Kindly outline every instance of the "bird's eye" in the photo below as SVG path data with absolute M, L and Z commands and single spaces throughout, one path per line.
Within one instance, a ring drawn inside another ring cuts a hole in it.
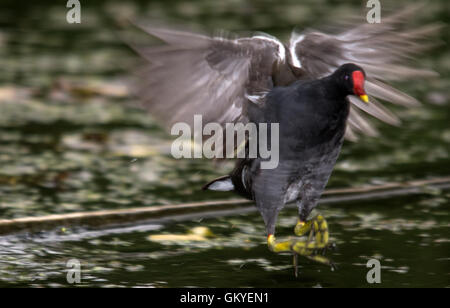
M 349 80 L 349 76 L 347 75 L 345 75 L 344 78 L 346 81 Z

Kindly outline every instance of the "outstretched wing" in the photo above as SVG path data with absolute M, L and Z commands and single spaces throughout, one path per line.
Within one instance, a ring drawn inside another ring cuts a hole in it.
M 290 40 L 289 51 L 290 64 L 300 73 L 310 75 L 314 78 L 323 77 L 333 72 L 336 68 L 345 63 L 351 62 L 363 67 L 367 75 L 365 88 L 370 97 L 370 104 L 365 104 L 355 96 L 350 96 L 351 108 L 346 137 L 350 139 L 357 139 L 357 131 L 374 136 L 377 132 L 367 119 L 365 113 L 393 125 L 398 125 L 401 121 L 381 103 L 376 98 L 406 107 L 420 104 L 416 99 L 386 84 L 385 81 L 402 81 L 414 78 L 435 76 L 434 72 L 410 66 L 407 62 L 430 47 L 429 38 L 435 34 L 440 27 L 436 25 L 430 25 L 414 29 L 403 28 L 407 22 L 420 8 L 416 6 L 402 12 L 383 19 L 381 23 L 370 24 L 366 22 L 360 25 L 353 25 L 337 35 L 330 35 L 315 31 L 309 31 L 302 33 L 293 33 Z
M 178 122 L 183 122 L 192 125 L 194 115 L 202 115 L 203 123 L 214 122 L 221 124 L 241 121 L 246 122 L 246 105 L 255 93 L 269 90 L 273 87 L 271 75 L 277 64 L 284 62 L 285 56 L 284 45 L 272 37 L 262 34 L 254 37 L 229 39 L 223 36 L 215 37 L 189 32 L 151 27 L 142 27 L 147 33 L 165 42 L 156 46 L 131 46 L 148 61 L 139 73 L 138 92 L 144 105 L 156 119 L 161 121 L 168 127 Z

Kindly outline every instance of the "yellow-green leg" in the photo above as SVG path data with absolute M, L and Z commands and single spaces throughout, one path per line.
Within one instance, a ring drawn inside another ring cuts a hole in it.
M 298 255 L 306 257 L 314 261 L 334 267 L 333 263 L 327 258 L 322 255 L 317 254 L 318 251 L 326 249 L 329 245 L 329 240 L 328 225 L 325 219 L 322 215 L 318 215 L 312 219 L 305 222 L 299 220 L 295 226 L 294 233 L 298 236 L 309 236 L 306 240 L 293 239 L 288 241 L 276 242 L 274 235 L 269 235 L 267 240 L 268 242 L 269 249 L 275 252 L 292 252 L 294 255 L 294 261 L 295 273 L 297 273 L 297 257 Z

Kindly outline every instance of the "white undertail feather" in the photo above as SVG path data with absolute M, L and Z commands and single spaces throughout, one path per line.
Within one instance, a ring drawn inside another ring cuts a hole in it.
M 231 178 L 225 178 L 227 179 L 219 180 L 218 180 L 210 184 L 208 187 L 209 190 L 220 191 L 230 191 L 234 190 L 234 186 L 231 180 Z

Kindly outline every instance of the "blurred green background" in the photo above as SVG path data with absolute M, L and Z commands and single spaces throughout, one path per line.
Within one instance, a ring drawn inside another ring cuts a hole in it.
M 0 6 L 0 218 L 4 219 L 60 213 L 145 206 L 217 199 L 232 198 L 232 194 L 203 192 L 200 187 L 212 178 L 229 172 L 233 162 L 218 166 L 206 160 L 174 160 L 170 154 L 171 137 L 156 125 L 152 118 L 136 107 L 136 100 L 128 91 L 130 69 L 136 65 L 136 55 L 121 41 L 121 36 L 129 31 L 128 19 L 143 18 L 209 29 L 264 31 L 287 41 L 294 27 L 320 27 L 350 14 L 366 15 L 365 1 L 298 0 L 264 1 L 227 0 L 221 1 L 81 1 L 81 24 L 67 24 L 65 1 L 2 1 Z M 392 198 L 388 200 L 322 206 L 320 210 L 328 219 L 333 240 L 338 243 L 339 250 L 329 254 L 341 268 L 335 272 L 323 266 L 301 259 L 299 279 L 293 278 L 290 257 L 271 254 L 266 247 L 262 220 L 257 213 L 163 225 L 144 225 L 133 228 L 91 230 L 84 228 L 71 228 L 63 234 L 57 230 L 38 233 L 0 236 L 0 286 L 67 286 L 64 269 L 68 259 L 77 258 L 82 262 L 83 274 L 82 286 L 198 286 L 305 287 L 368 286 L 365 278 L 367 258 L 379 258 L 383 266 L 381 286 L 450 286 L 449 245 L 449 219 L 450 191 L 432 190 L 419 195 Z M 412 25 L 434 22 L 444 23 L 444 28 L 440 34 L 441 45 L 419 59 L 418 66 L 434 69 L 441 74 L 439 78 L 394 85 L 424 102 L 422 107 L 410 109 L 395 109 L 404 121 L 402 127 L 394 128 L 378 123 L 382 138 L 362 138 L 359 143 L 346 142 L 328 187 L 333 188 L 450 176 L 450 116 L 449 103 L 450 59 L 448 22 L 450 18 L 450 4 L 447 0 L 429 1 L 422 15 L 411 21 Z M 214 241 L 165 245 L 148 241 L 147 236 L 153 233 L 181 233 L 198 225 L 210 227 L 217 236 Z M 278 233 L 290 235 L 296 218 L 295 210 L 285 210 L 280 218 Z M 408 1 L 382 1 L 382 6 L 405 8 Z

